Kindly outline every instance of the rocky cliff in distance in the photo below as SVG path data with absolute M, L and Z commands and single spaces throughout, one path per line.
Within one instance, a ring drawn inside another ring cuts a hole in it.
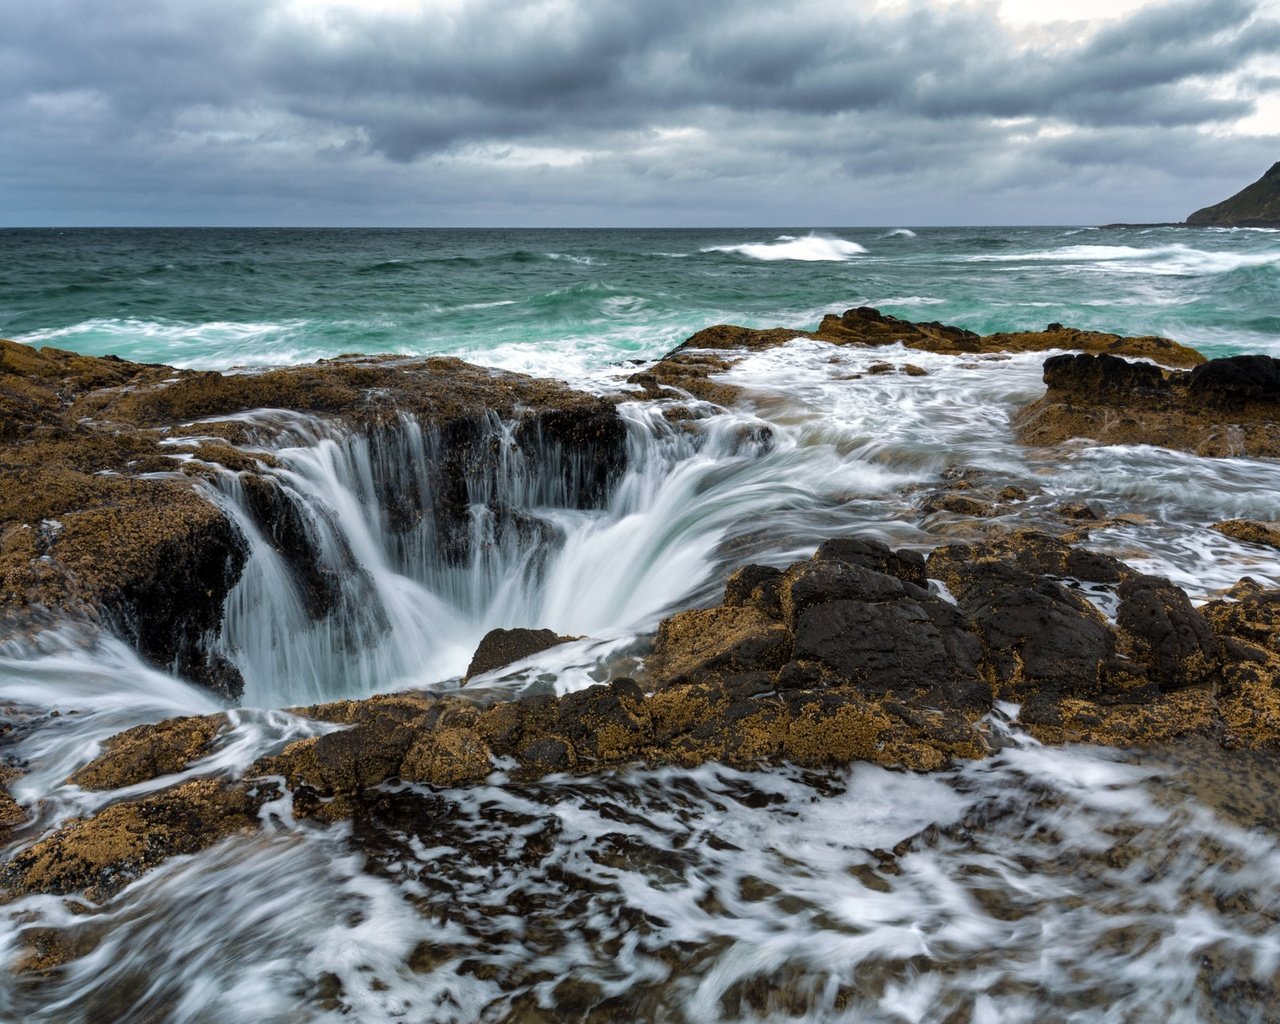
M 1280 227 L 1280 162 L 1277 162 L 1259 179 L 1231 197 L 1219 203 L 1201 209 L 1189 215 L 1186 222 L 1188 226 L 1255 227 Z

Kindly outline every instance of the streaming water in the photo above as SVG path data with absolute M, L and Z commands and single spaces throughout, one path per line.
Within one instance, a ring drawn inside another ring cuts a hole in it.
M 27 897 L 0 908 L 0 1019 L 47 1022 L 524 1021 L 1192 1022 L 1280 1020 L 1280 815 L 1275 761 L 1189 746 L 1137 755 L 1089 748 L 1045 749 L 1024 737 L 1009 706 L 992 723 L 1007 745 L 996 758 L 927 777 L 863 766 L 836 772 L 647 769 L 519 784 L 497 772 L 482 787 L 434 792 L 395 786 L 370 794 L 352 823 L 325 828 L 293 822 L 287 798 L 264 810 L 264 831 L 161 866 L 100 907 L 74 897 Z M 723 378 L 747 389 L 743 407 L 677 426 L 654 403 L 624 402 L 628 463 L 602 503 L 583 500 L 584 472 L 557 449 L 511 445 L 513 425 L 494 419 L 485 427 L 492 457 L 472 476 L 465 544 L 450 536 L 432 499 L 440 440 L 409 418 L 372 437 L 329 423 L 264 411 L 249 417 L 330 591 L 321 610 L 259 527 L 243 480 L 226 472 L 208 486 L 249 542 L 250 562 L 228 602 L 219 646 L 246 678 L 243 707 L 224 709 L 205 692 L 145 665 L 119 641 L 52 629 L 32 648 L 0 648 L 0 703 L 10 727 L 3 751 L 27 769 L 9 788 L 32 815 L 2 856 L 73 817 L 193 776 L 239 774 L 261 754 L 328 728 L 280 709 L 301 703 L 408 688 L 454 689 L 480 636 L 495 626 L 548 627 L 580 639 L 473 682 L 490 693 L 564 692 L 632 671 L 658 621 L 674 609 L 714 601 L 728 571 L 749 560 L 788 564 L 831 535 L 861 533 L 922 550 L 980 529 L 971 519 L 919 510 L 920 496 L 965 469 L 979 491 L 1015 485 L 1028 493 L 999 512 L 1004 525 L 1055 524 L 1058 504 L 1090 499 L 1127 519 L 1092 531 L 1087 543 L 1207 597 L 1246 574 L 1280 587 L 1280 565 L 1270 553 L 1205 529 L 1220 518 L 1280 519 L 1280 465 L 1269 459 L 1209 459 L 1149 448 L 1023 449 L 1010 441 L 1009 415 L 1040 392 L 1042 354 L 964 361 L 894 348 L 866 352 L 801 341 L 746 357 Z M 838 274 L 866 274 L 853 289 L 949 319 L 981 293 L 985 317 L 1007 299 L 1034 304 L 1049 274 L 1133 279 L 1109 297 L 1138 326 L 1137 302 L 1180 296 L 1197 316 L 1197 275 L 1275 275 L 1272 241 L 1262 235 L 1228 268 L 1222 241 L 1080 244 L 1080 237 L 933 236 L 904 230 L 839 237 L 732 233 L 538 249 L 499 262 L 504 274 L 555 272 L 560 293 L 531 330 L 552 334 L 569 307 L 582 350 L 500 331 L 479 357 L 508 366 L 524 360 L 595 389 L 620 389 L 626 355 L 656 356 L 685 323 L 653 305 L 660 290 L 648 276 L 644 298 L 577 278 L 642 250 L 707 275 L 708 303 L 720 310 L 764 268 L 782 281 L 759 321 L 812 302 L 788 264 L 820 265 L 827 290 Z M 116 793 L 90 794 L 64 782 L 111 735 L 136 723 L 226 710 L 229 725 L 219 749 L 183 773 Z M 286 302 L 279 328 L 244 342 L 256 319 L 211 318 L 185 362 L 224 366 L 254 346 L 319 355 L 340 344 Z M 454 331 L 537 297 L 487 299 L 464 289 L 443 317 Z M 88 318 L 39 326 L 20 317 L 34 340 L 114 346 Z M 48 974 L 15 969 L 56 928 L 77 954 Z M 1015 261 L 1005 291 L 946 276 L 966 260 L 976 276 Z M 1036 321 L 1085 307 L 1087 295 L 1056 292 Z M 1275 327 L 1254 298 L 1254 317 L 1233 313 L 1235 327 L 1270 337 Z M 185 340 L 134 330 L 129 344 L 184 352 Z M 368 280 L 413 278 L 422 268 L 369 262 Z M 878 361 L 921 366 L 926 376 L 867 372 Z M 454 280 L 493 269 L 464 253 Z M 408 331 L 402 309 L 386 336 L 402 342 Z

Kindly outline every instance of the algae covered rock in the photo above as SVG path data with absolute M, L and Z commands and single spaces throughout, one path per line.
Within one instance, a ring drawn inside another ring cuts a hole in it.
M 226 715 L 180 717 L 153 724 L 139 725 L 109 739 L 102 754 L 73 774 L 69 781 L 89 790 L 117 789 L 182 771 L 212 750 L 215 740 L 227 725 Z
M 551 629 L 495 628 L 485 635 L 480 642 L 463 677 L 464 683 L 476 676 L 511 664 L 551 648 L 580 638 L 558 635 Z
M 0 871 L 0 883 L 15 895 L 36 892 L 62 894 L 80 891 L 95 901 L 107 898 L 170 856 L 195 853 L 236 832 L 258 829 L 258 808 L 278 794 L 270 785 L 197 780 L 145 799 L 111 804 L 92 818 L 67 822 L 52 834 L 15 855 Z
M 1209 528 L 1233 539 L 1280 549 L 1280 522 L 1248 520 L 1229 520 L 1212 524 Z
M 1081 354 L 1050 357 L 1044 364 L 1045 395 L 1018 410 L 1013 421 L 1018 440 L 1027 445 L 1053 445 L 1077 438 L 1104 444 L 1148 444 L 1183 450 L 1210 457 L 1280 455 L 1280 361 L 1268 356 L 1242 356 L 1211 360 L 1187 372 L 1165 372 L 1150 364 L 1132 363 L 1114 356 Z

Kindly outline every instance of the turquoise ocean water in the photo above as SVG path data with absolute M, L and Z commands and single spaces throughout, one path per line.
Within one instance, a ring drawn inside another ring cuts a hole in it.
M 654 358 L 705 325 L 726 321 L 752 326 L 813 326 L 823 313 L 865 303 L 910 319 L 939 320 L 982 332 L 1042 327 L 1050 321 L 1130 334 L 1159 332 L 1217 355 L 1246 350 L 1280 352 L 1280 232 L 1256 230 L 1043 228 L 789 229 L 661 230 L 333 230 L 113 229 L 0 231 L 0 336 L 98 354 L 202 368 L 293 363 L 348 352 L 447 353 L 510 368 L 570 377 L 624 360 Z

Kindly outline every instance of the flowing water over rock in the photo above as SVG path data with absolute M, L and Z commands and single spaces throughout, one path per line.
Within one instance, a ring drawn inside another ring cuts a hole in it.
M 993 758 L 926 776 L 862 765 L 831 771 L 654 768 L 529 780 L 497 772 L 481 785 L 451 790 L 393 784 L 361 794 L 350 822 L 296 821 L 287 794 L 262 806 L 263 831 L 168 861 L 99 905 L 74 896 L 29 895 L 0 907 L 0 1019 L 43 1021 L 649 1021 L 1258 1022 L 1280 1019 L 1280 813 L 1274 755 L 1229 754 L 1197 741 L 1136 754 L 1091 747 L 1044 748 L 1018 728 L 1016 707 L 1003 704 L 987 725 L 1003 747 Z M 1244 575 L 1280 587 L 1276 551 L 1206 529 L 1222 519 L 1279 519 L 1280 467 L 1273 458 L 1209 458 L 1146 446 L 1023 448 L 1012 440 L 1012 412 L 1040 395 L 1043 353 L 958 357 L 902 348 L 840 348 L 802 339 L 746 357 L 714 380 L 743 389 L 743 402 L 727 413 L 704 403 L 623 401 L 627 460 L 602 488 L 591 467 L 496 415 L 470 440 L 466 494 L 439 495 L 443 441 L 410 416 L 371 432 L 317 417 L 254 413 L 247 450 L 273 453 L 257 474 L 269 491 L 224 468 L 201 484 L 247 542 L 248 558 L 212 645 L 245 679 L 239 708 L 146 664 L 123 642 L 53 627 L 25 648 L 0 650 L 5 753 L 25 769 L 8 787 L 33 816 L 2 853 L 7 856 L 68 819 L 193 778 L 241 775 L 261 756 L 337 727 L 281 710 L 292 705 L 408 688 L 454 692 L 478 642 L 493 627 L 546 628 L 577 639 L 475 679 L 479 699 L 571 691 L 637 670 L 660 618 L 718 598 L 728 572 L 749 561 L 785 566 L 833 535 L 867 535 L 924 552 L 948 540 L 979 540 L 994 524 L 1076 532 L 1079 541 L 1208 599 Z M 139 722 L 227 712 L 224 742 L 192 766 L 121 790 L 93 792 L 65 781 L 113 735 Z M 1023 262 L 1089 262 L 1090 274 L 1129 274 L 1138 256 L 1076 247 Z M 595 368 L 589 386 L 616 392 L 634 368 Z M 1187 267 L 1188 253 L 1166 247 L 1150 257 L 1156 274 Z M 1095 587 L 1088 595 L 1114 618 L 1115 588 Z M 877 255 L 836 246 L 842 268 Z M 744 251 L 698 254 L 688 260 L 757 259 Z M 195 456 L 197 435 L 171 447 Z M 725 247 L 773 243 L 730 237 Z

